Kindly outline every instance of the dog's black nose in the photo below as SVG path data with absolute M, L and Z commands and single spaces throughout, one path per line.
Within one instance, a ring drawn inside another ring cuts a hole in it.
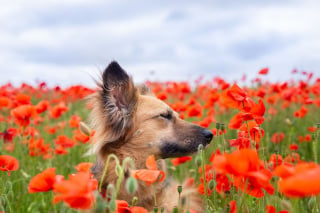
M 208 144 L 209 143 L 210 143 L 213 137 L 213 133 L 209 130 L 205 129 L 204 131 L 203 129 L 203 134 Z

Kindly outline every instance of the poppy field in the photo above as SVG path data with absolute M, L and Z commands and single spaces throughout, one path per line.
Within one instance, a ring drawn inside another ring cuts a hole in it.
M 199 147 L 196 155 L 166 160 L 168 171 L 158 171 L 153 155 L 146 160 L 146 170 L 135 170 L 125 182 L 121 174 L 121 161 L 118 168 L 119 184 L 126 184 L 127 192 L 134 193 L 139 180 L 152 187 L 153 182 L 162 181 L 170 176 L 174 178 L 182 184 L 194 187 L 202 198 L 205 212 L 254 212 L 281 213 L 320 212 L 320 77 L 310 72 L 294 70 L 286 82 L 269 82 L 265 79 L 270 69 L 265 68 L 257 72 L 257 76 L 247 86 L 242 79 L 237 82 L 228 82 L 218 77 L 208 80 L 200 78 L 193 82 L 145 82 L 156 96 L 164 101 L 184 119 L 211 130 L 215 136 L 209 147 Z M 99 186 L 99 180 L 94 179 L 90 169 L 95 161 L 95 156 L 89 155 L 88 151 L 93 141 L 94 129 L 90 129 L 88 119 L 91 107 L 86 98 L 95 92 L 95 88 L 78 85 L 67 87 L 48 87 L 44 81 L 36 85 L 22 84 L 16 87 L 9 83 L 0 86 L 0 212 L 84 212 L 90 209 L 94 212 L 149 212 L 143 208 L 135 205 L 137 197 L 130 203 L 117 199 L 117 185 L 104 189 Z M 171 212 L 196 212 L 181 203 Z M 155 204 L 154 212 L 162 213 L 163 209 Z M 183 191 L 184 187 L 177 187 L 177 193 Z

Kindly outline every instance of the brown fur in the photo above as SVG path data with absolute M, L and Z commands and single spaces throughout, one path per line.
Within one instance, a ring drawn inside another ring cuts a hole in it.
M 133 159 L 136 169 L 145 169 L 145 162 L 147 157 L 151 155 L 155 155 L 159 170 L 167 171 L 163 158 L 184 156 L 196 152 L 199 144 L 207 145 L 212 140 L 212 133 L 203 128 L 182 120 L 169 106 L 151 94 L 148 88 L 144 86 L 140 87 L 135 87 L 133 81 L 121 67 L 116 62 L 112 62 L 106 69 L 102 76 L 102 83 L 99 90 L 92 96 L 91 100 L 93 107 L 91 116 L 92 120 L 92 125 L 95 131 L 93 150 L 97 157 L 93 170 L 95 176 L 100 182 L 106 160 L 109 154 L 114 154 L 119 158 L 120 162 L 129 157 Z M 165 208 L 166 212 L 171 212 L 174 206 L 178 206 L 178 201 L 177 184 L 168 177 L 165 181 L 160 183 L 155 184 L 156 194 L 158 206 Z M 137 204 L 149 210 L 153 209 L 154 204 L 152 187 L 148 186 L 142 181 L 138 181 L 138 189 L 134 195 L 129 195 L 123 185 L 118 195 L 118 199 L 125 200 L 131 202 L 133 196 L 137 196 L 139 200 Z M 115 162 L 111 161 L 109 165 L 106 177 L 103 181 L 104 187 L 108 184 L 115 184 L 118 178 L 115 172 Z M 200 212 L 201 210 L 201 201 L 194 191 L 190 189 L 192 196 L 189 202 L 190 208 Z M 130 176 L 130 171 L 126 171 L 126 177 Z M 183 189 L 185 194 L 189 190 Z

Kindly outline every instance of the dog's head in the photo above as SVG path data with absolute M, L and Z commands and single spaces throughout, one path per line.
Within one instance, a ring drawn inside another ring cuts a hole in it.
M 143 157 L 153 154 L 159 158 L 163 158 L 184 156 L 195 152 L 201 143 L 204 147 L 209 144 L 212 139 L 213 135 L 209 130 L 180 119 L 177 113 L 172 110 L 168 105 L 154 96 L 146 86 L 136 87 L 131 79 L 125 71 L 121 68 L 117 62 L 113 62 L 104 71 L 102 77 L 102 83 L 99 90 L 95 95 L 93 99 L 93 124 L 96 131 L 95 137 L 96 151 L 125 149 L 128 156 L 132 152 L 139 153 Z

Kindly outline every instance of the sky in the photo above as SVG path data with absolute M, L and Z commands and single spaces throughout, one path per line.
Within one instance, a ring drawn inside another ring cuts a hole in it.
M 216 0 L 194 1 L 181 0 L 173 1 L 165 0 L 159 1 L 137 0 L 133 1 L 97 0 L 25 0 L 2 1 L 0 10 L 0 85 L 9 82 L 16 84 L 23 82 L 32 83 L 45 80 L 49 85 L 57 85 L 65 86 L 75 84 L 94 86 L 94 79 L 98 79 L 104 69 L 112 60 L 116 60 L 138 83 L 148 80 L 157 81 L 175 80 L 180 81 L 193 80 L 203 75 L 208 79 L 218 76 L 230 81 L 240 79 L 244 74 L 253 79 L 261 68 L 269 67 L 269 74 L 265 78 L 274 81 L 289 80 L 292 70 L 314 72 L 319 78 L 320 72 L 320 0 L 290 0 L 246 1 Z

